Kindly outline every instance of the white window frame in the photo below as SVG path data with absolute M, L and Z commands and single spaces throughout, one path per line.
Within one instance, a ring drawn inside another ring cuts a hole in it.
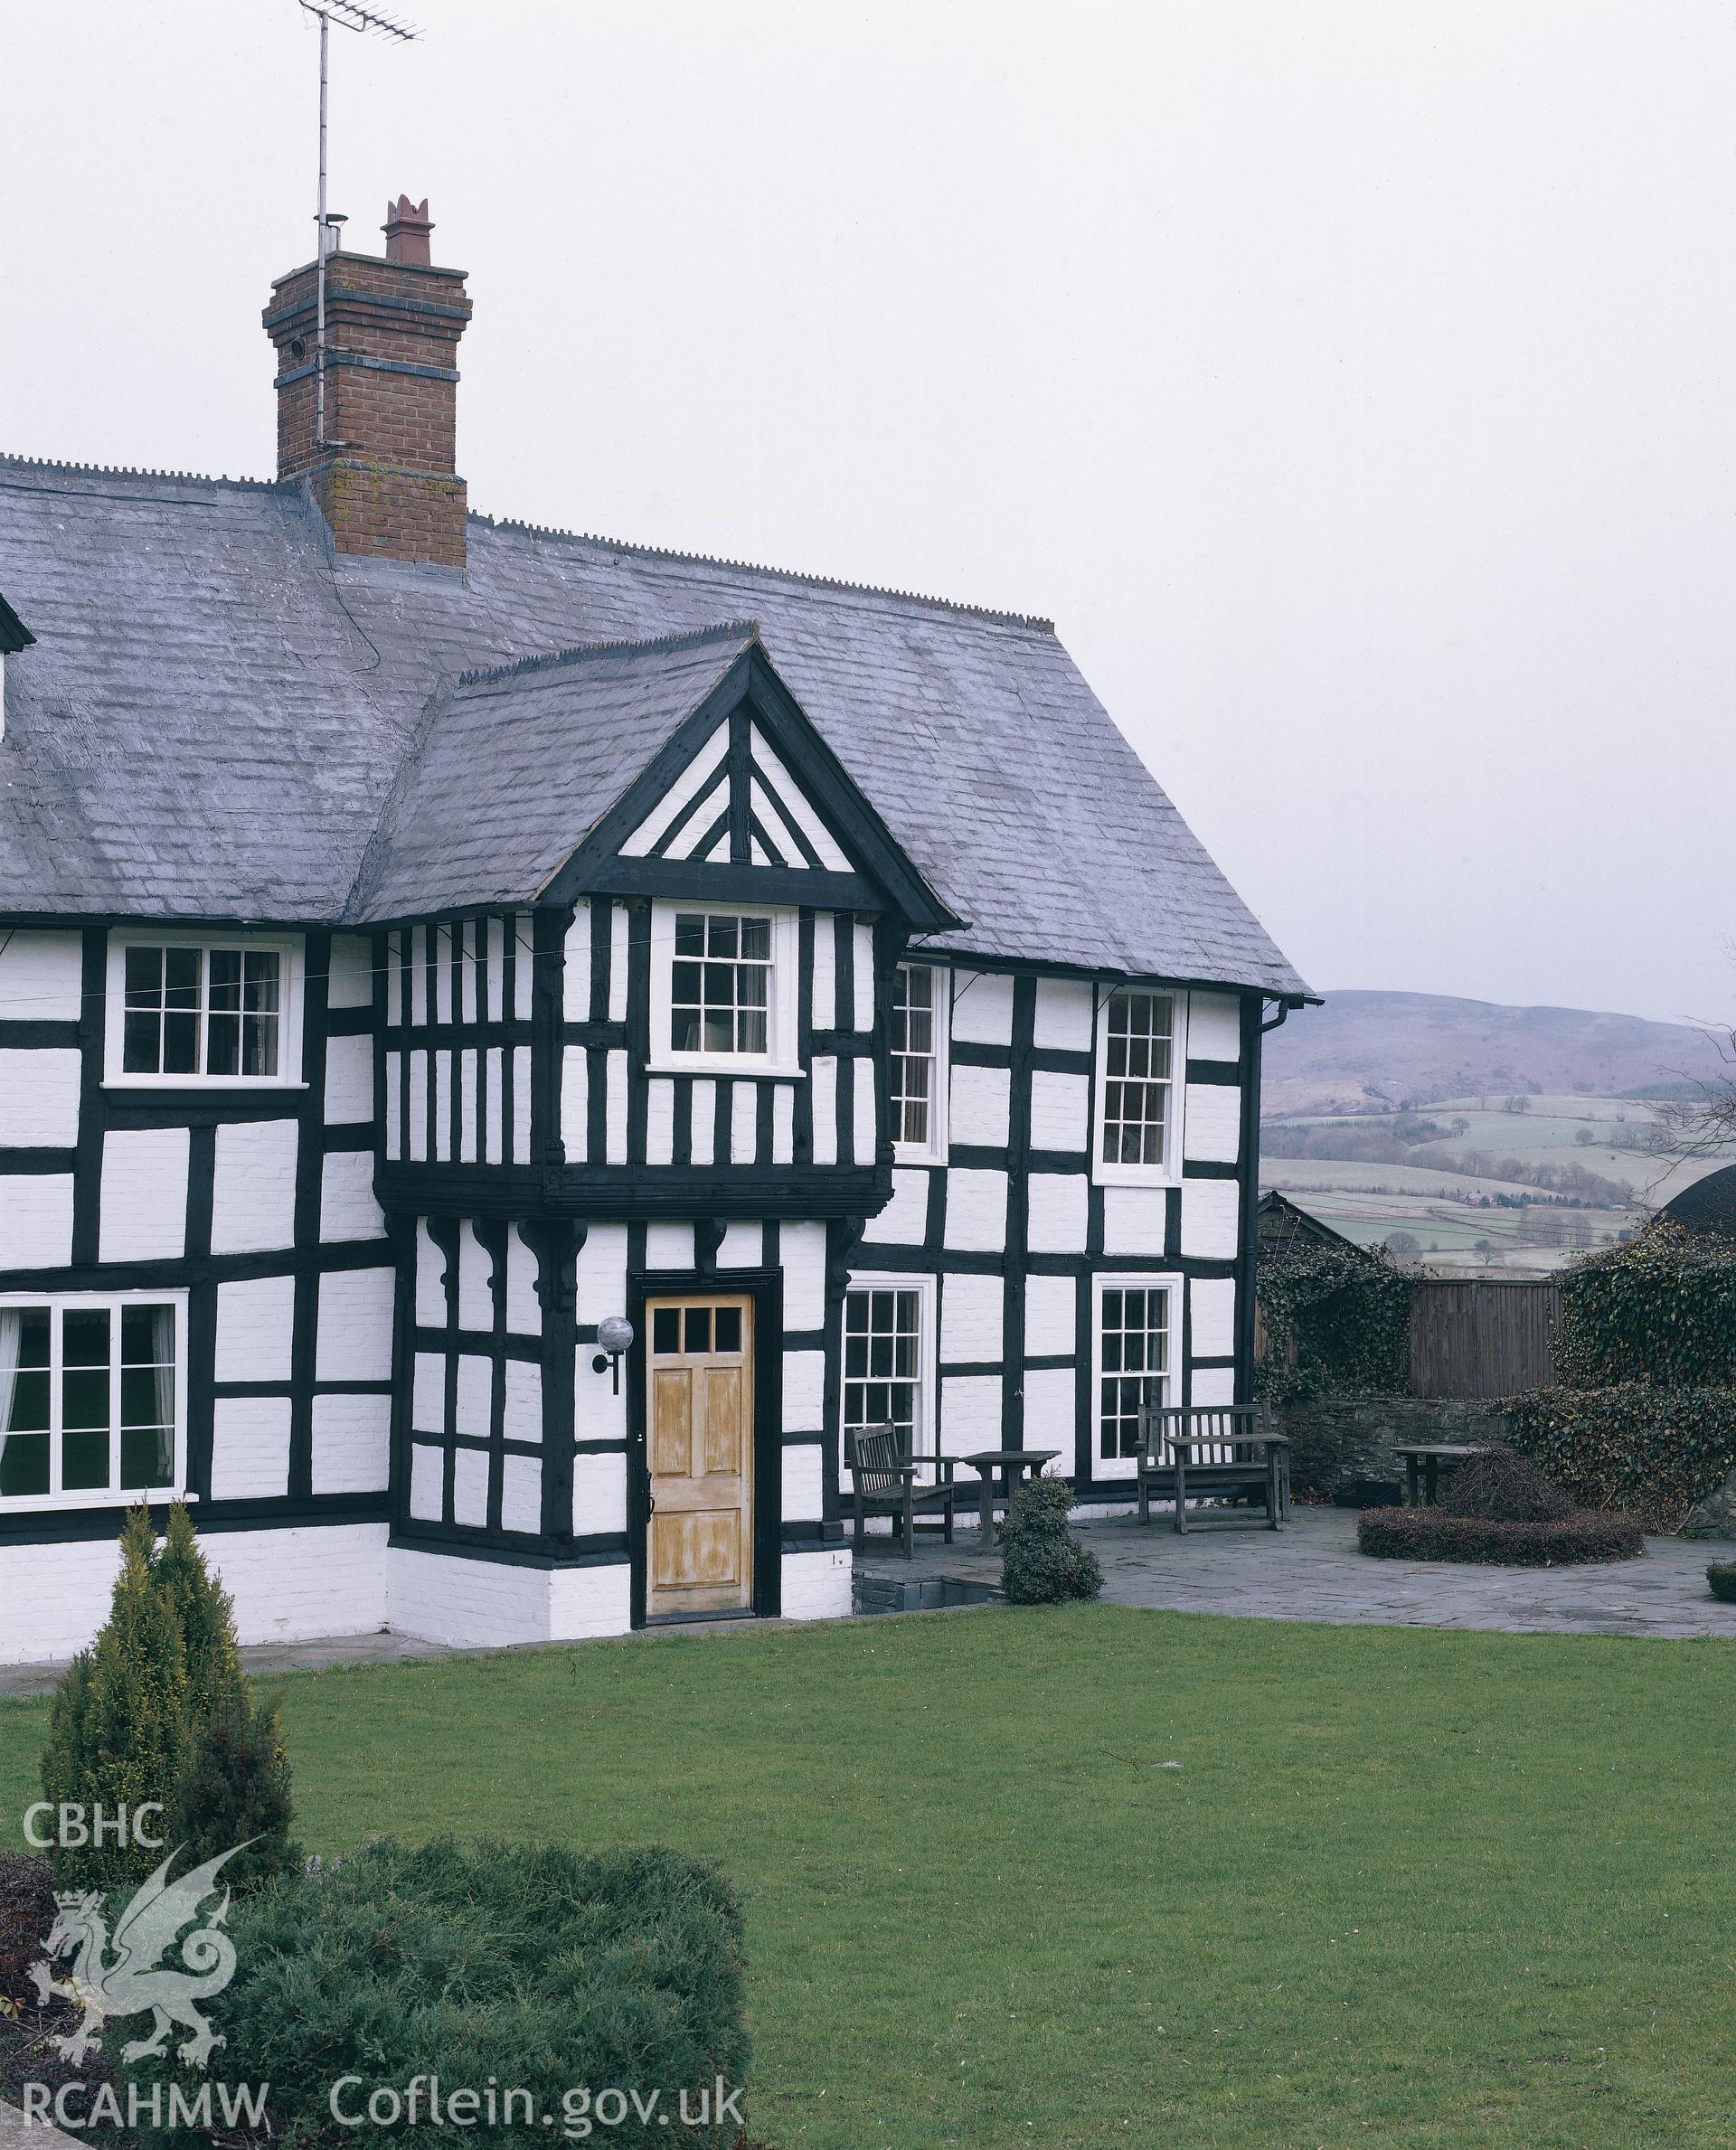
M 1093 1059 L 1093 1107 L 1090 1130 L 1091 1177 L 1095 1184 L 1155 1187 L 1180 1184 L 1184 1155 L 1183 1137 L 1187 1063 L 1188 995 L 1184 991 L 1133 980 L 1097 987 Z M 1140 993 L 1170 999 L 1173 1009 L 1170 1095 L 1165 1129 L 1165 1153 L 1161 1164 L 1149 1165 L 1107 1162 L 1101 1155 L 1108 1080 L 1108 1028 L 1110 1000 L 1118 992 Z
M 854 1291 L 887 1290 L 914 1292 L 919 1297 L 918 1414 L 912 1434 L 914 1456 L 931 1466 L 937 1454 L 938 1400 L 938 1279 L 932 1275 L 906 1272 L 863 1270 L 849 1273 L 845 1296 Z M 840 1332 L 840 1429 L 844 1429 L 844 1346 L 847 1326 Z
M 900 962 L 899 969 L 928 969 L 933 977 L 933 1080 L 929 1114 L 929 1137 L 927 1145 L 911 1143 L 894 1137 L 894 1161 L 901 1165 L 934 1165 L 946 1163 L 948 1153 L 949 1104 L 949 1050 L 952 986 L 951 967 L 908 958 Z
M 1179 1405 L 1185 1286 L 1183 1275 L 1175 1271 L 1103 1271 L 1093 1274 L 1091 1354 L 1090 1367 L 1090 1461 L 1092 1476 L 1102 1479 L 1137 1477 L 1137 1457 L 1104 1457 L 1101 1453 L 1101 1381 L 1106 1378 L 1103 1362 L 1103 1301 L 1106 1291 L 1161 1289 L 1167 1294 L 1168 1367 L 1163 1378 L 1162 1409 L 1173 1409 Z
M 299 938 L 207 929 L 156 928 L 141 925 L 110 931 L 107 957 L 104 1087 L 115 1089 L 229 1090 L 299 1090 L 307 1088 L 301 1076 L 304 945 Z M 277 1074 L 215 1076 L 200 1073 L 127 1072 L 124 1068 L 125 960 L 129 947 L 230 948 L 276 953 L 279 959 L 278 1063 Z
M 0 1515 L 132 1506 L 143 1500 L 156 1504 L 193 1497 L 186 1493 L 187 1438 L 187 1292 L 184 1289 L 135 1289 L 106 1293 L 0 1293 L 0 1309 L 76 1311 L 106 1307 L 118 1310 L 131 1305 L 170 1306 L 174 1310 L 175 1342 L 174 1460 L 170 1484 L 146 1488 L 75 1489 L 42 1495 L 0 1496 Z M 51 1419 L 58 1415 L 59 1351 L 51 1346 Z
M 652 905 L 649 1068 L 656 1073 L 797 1077 L 804 1072 L 797 1061 L 797 996 L 799 942 L 797 912 L 751 901 L 657 901 Z M 768 1049 L 765 1053 L 676 1052 L 672 1048 L 672 974 L 676 914 L 734 917 L 768 917 L 771 922 L 771 960 L 768 998 Z

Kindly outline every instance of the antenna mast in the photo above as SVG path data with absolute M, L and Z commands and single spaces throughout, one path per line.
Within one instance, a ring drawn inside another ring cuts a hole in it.
M 326 263 L 328 253 L 337 250 L 345 216 L 327 212 L 327 127 L 329 29 L 332 22 L 358 33 L 369 32 L 400 42 L 410 42 L 420 33 L 415 26 L 351 0 L 298 0 L 301 6 L 319 21 L 319 99 L 316 243 L 316 447 L 326 446 L 326 392 L 327 351 L 326 321 Z

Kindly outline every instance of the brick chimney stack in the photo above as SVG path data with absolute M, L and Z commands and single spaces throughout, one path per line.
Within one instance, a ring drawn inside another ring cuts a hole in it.
M 278 355 L 278 476 L 307 481 L 340 553 L 463 567 L 466 558 L 467 487 L 455 473 L 457 346 L 472 313 L 462 271 L 431 266 L 428 204 L 401 196 L 387 211 L 385 259 L 339 250 L 326 257 L 326 439 L 316 437 L 316 267 L 312 262 L 277 280 L 262 319 Z

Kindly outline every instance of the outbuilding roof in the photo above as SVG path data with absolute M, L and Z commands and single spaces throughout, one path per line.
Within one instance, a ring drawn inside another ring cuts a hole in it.
M 750 618 L 788 688 L 959 926 L 934 942 L 955 950 L 1175 980 L 1225 983 L 1299 998 L 1307 990 L 1104 712 L 1048 623 L 788 573 L 471 517 L 465 571 L 332 558 L 317 513 L 299 486 L 0 459 L 0 590 L 37 639 L 7 670 L 5 737 L 0 744 L 0 913 L 351 924 L 391 908 L 380 885 L 382 816 L 419 785 L 417 899 L 433 911 L 483 902 L 490 832 L 475 802 L 508 725 L 533 721 L 539 697 L 471 695 L 434 764 L 417 769 L 437 694 L 455 705 L 461 674 L 591 645 L 679 637 Z M 535 806 L 552 830 L 571 815 L 570 849 L 659 721 L 680 721 L 683 661 L 673 654 L 655 682 L 626 680 L 584 734 L 566 721 L 548 736 Z

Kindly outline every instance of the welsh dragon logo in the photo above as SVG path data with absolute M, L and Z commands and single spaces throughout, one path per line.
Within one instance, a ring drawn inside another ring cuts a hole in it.
M 233 1943 L 222 1928 L 231 1902 L 226 1887 L 215 1910 L 204 1916 L 200 1906 L 218 1891 L 218 1871 L 245 1845 L 234 1847 L 171 1882 L 167 1876 L 178 1853 L 173 1851 L 138 1891 L 121 1915 L 110 1939 L 101 1891 L 56 1893 L 57 1915 L 44 1945 L 45 1957 L 30 1967 L 41 2006 L 55 1996 L 72 2002 L 84 2011 L 76 2030 L 52 2042 L 61 2055 L 80 2067 L 107 2021 L 151 2011 L 155 2020 L 151 2035 L 127 2043 L 121 2056 L 127 2062 L 162 2053 L 173 2024 L 191 2033 L 176 2049 L 180 2060 L 204 2070 L 214 2049 L 224 2044 L 195 2006 L 225 1990 L 238 1961 Z M 180 1944 L 181 1969 L 160 1962 L 184 1929 L 204 1919 Z M 71 1954 L 74 1959 L 69 1977 L 56 1980 L 50 1968 L 54 1959 Z

